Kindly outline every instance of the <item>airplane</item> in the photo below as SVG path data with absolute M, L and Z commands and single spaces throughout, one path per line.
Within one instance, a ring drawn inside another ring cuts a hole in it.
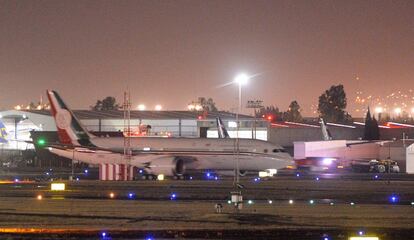
M 56 123 L 60 144 L 48 146 L 49 151 L 60 156 L 90 164 L 125 164 L 143 169 L 147 175 L 183 176 L 191 172 L 211 170 L 224 171 L 235 171 L 235 139 L 226 138 L 222 139 L 194 138 L 130 137 L 131 149 L 131 159 L 124 158 L 124 137 L 96 137 L 86 130 L 56 91 L 47 90 L 47 94 L 51 107 L 51 113 Z M 283 168 L 294 163 L 292 157 L 280 146 L 266 141 L 250 139 L 240 139 L 239 146 L 240 153 L 239 162 L 240 175 L 244 172 L 274 171 Z
M 6 129 L 6 128 L 3 122 L 0 119 L 0 144 L 3 144 L 8 143 L 7 136 L 8 135 Z

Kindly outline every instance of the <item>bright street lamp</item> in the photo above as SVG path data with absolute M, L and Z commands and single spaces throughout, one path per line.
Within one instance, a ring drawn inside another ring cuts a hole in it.
M 248 83 L 249 77 L 247 74 L 243 73 L 240 74 L 239 74 L 234 78 L 234 82 L 240 85 L 246 85 Z

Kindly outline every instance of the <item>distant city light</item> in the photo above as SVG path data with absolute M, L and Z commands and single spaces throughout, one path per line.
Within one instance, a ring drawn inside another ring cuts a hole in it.
M 114 198 L 115 196 L 115 194 L 111 192 L 109 195 L 110 198 Z
M 143 104 L 139 104 L 137 107 L 138 110 L 140 111 L 144 111 L 146 108 L 147 107 Z
M 38 194 L 40 195 L 37 195 L 37 199 L 40 200 L 42 200 L 43 196 L 42 198 L 42 195 Z
M 158 111 L 162 110 L 162 106 L 158 104 L 159 105 L 156 105 L 154 109 L 157 111 Z
M 401 114 L 402 110 L 402 109 L 398 107 L 394 109 L 394 113 L 398 115 Z
M 289 200 L 289 204 L 293 204 L 295 202 L 293 200 Z
M 268 200 L 268 203 L 271 204 L 274 202 L 272 200 Z
M 383 108 L 379 106 L 375 108 L 375 112 L 378 113 L 382 113 L 383 112 Z

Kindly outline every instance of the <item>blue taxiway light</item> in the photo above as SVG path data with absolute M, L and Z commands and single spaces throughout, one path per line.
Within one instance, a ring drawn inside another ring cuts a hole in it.
M 130 199 L 134 198 L 134 193 L 129 193 L 128 196 L 129 200 Z
M 85 169 L 84 172 L 85 173 L 87 174 L 88 173 L 88 169 Z
M 296 177 L 300 177 L 300 174 L 298 173 L 297 172 Z
M 170 200 L 175 200 L 177 198 L 177 194 L 176 193 L 172 193 L 170 196 Z
M 15 177 L 14 182 L 19 182 L 19 180 L 20 179 L 16 178 Z
M 391 195 L 389 199 L 390 202 L 392 203 L 396 203 L 400 200 L 399 199 L 397 195 Z
M 316 177 L 316 181 L 319 181 L 321 179 L 318 177 Z

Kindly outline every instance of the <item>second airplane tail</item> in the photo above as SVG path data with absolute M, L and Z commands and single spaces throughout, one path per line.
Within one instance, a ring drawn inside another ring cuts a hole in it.
M 47 94 L 51 107 L 51 113 L 55 120 L 56 126 L 58 131 L 59 139 L 62 144 L 68 144 L 82 146 L 90 146 L 94 145 L 89 141 L 93 136 L 84 128 L 80 122 L 69 108 L 62 99 L 56 91 L 48 90 Z
M 7 137 L 7 132 L 4 124 L 0 119 L 0 143 L 6 143 L 8 142 Z
M 320 121 L 322 133 L 323 140 L 326 141 L 332 140 L 332 136 L 323 119 L 324 118 L 320 118 Z
M 230 138 L 229 134 L 228 134 L 227 130 L 224 125 L 220 117 L 217 117 L 216 119 L 218 131 L 218 138 Z

